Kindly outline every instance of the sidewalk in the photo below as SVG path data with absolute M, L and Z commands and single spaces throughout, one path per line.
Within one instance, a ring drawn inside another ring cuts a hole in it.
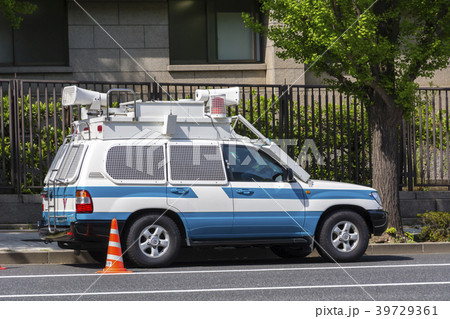
M 59 248 L 56 243 L 52 243 L 46 244 L 40 240 L 36 230 L 0 230 L 0 265 L 11 264 L 69 264 L 92 263 L 96 262 L 84 250 L 79 255 L 75 255 L 73 250 L 66 250 Z M 267 259 L 274 259 L 278 258 L 268 248 L 208 248 L 196 249 L 190 248 L 182 249 L 181 254 L 177 261 L 201 261 L 224 260 L 244 260 Z M 370 244 L 365 255 L 396 255 L 417 254 L 446 253 L 450 254 L 450 242 L 445 243 L 424 243 L 402 244 Z M 319 256 L 315 250 L 310 256 Z
M 53 243 L 46 244 L 40 239 L 36 230 L 0 230 L 0 265 L 5 264 L 66 264 L 89 263 L 96 262 L 85 252 L 83 252 L 77 257 L 72 250 L 64 250 L 58 247 L 57 243 L 53 242 Z

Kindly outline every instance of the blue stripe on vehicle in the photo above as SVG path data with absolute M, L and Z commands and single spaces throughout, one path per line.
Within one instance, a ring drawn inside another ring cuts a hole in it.
M 132 213 L 130 212 L 93 212 L 95 213 L 83 214 L 77 214 L 77 220 L 81 221 L 86 220 L 112 220 L 114 217 L 118 220 L 127 220 L 128 218 Z
M 137 186 L 113 187 L 93 186 L 85 187 L 79 186 L 78 189 L 82 189 L 87 191 L 90 193 L 91 197 L 110 198 L 135 197 L 166 197 L 166 191 L 167 187 L 163 186 Z
M 306 196 L 307 199 L 315 200 L 320 199 L 374 199 L 370 196 L 371 190 L 334 189 L 321 189 L 281 188 L 255 188 L 237 187 L 231 188 L 223 186 L 223 190 L 229 198 L 266 199 L 274 198 L 277 199 L 304 199 L 304 191 L 311 191 Z M 71 186 L 69 187 L 56 187 L 56 197 L 61 198 L 71 198 L 75 197 L 76 190 L 81 189 L 86 190 L 90 193 L 92 197 L 112 198 L 131 197 L 162 197 L 177 198 L 181 195 L 170 191 L 171 187 L 163 186 L 93 186 L 85 187 L 81 186 L 75 187 Z M 198 198 L 197 194 L 189 187 L 181 187 L 190 190 L 181 197 L 185 198 Z M 250 195 L 236 193 L 240 188 L 254 192 Z
M 75 197 L 76 190 L 85 190 L 90 193 L 91 197 L 110 198 L 137 197 L 160 197 L 165 198 L 166 196 L 170 198 L 176 198 L 180 197 L 179 193 L 173 193 L 169 190 L 172 188 L 179 188 L 177 187 L 155 186 L 85 186 L 87 187 L 79 186 L 75 187 L 56 187 L 56 197 L 61 198 L 68 198 Z M 189 191 L 181 197 L 186 198 L 198 198 L 197 194 L 189 187 L 179 187 Z M 51 187 L 49 191 L 52 191 Z
M 252 199 L 303 199 L 305 195 L 307 199 L 315 200 L 318 199 L 374 199 L 370 196 L 371 190 L 331 189 L 309 189 L 291 188 L 293 189 L 285 188 L 254 188 L 240 187 L 226 188 L 222 188 L 229 198 L 243 199 L 241 198 Z M 239 194 L 238 190 L 246 190 L 253 192 L 251 195 Z M 310 194 L 304 195 L 304 191 L 310 191 Z
M 303 190 L 299 188 L 290 188 L 292 189 L 286 188 L 256 188 L 238 187 L 228 188 L 224 187 L 222 188 L 229 198 L 233 198 L 237 199 L 241 198 L 250 199 L 300 199 L 304 199 Z M 236 191 L 241 190 L 247 190 L 253 192 L 251 195 L 240 194 Z
M 76 193 L 76 187 L 72 186 L 68 187 L 60 187 L 52 188 L 54 187 L 47 188 L 49 187 L 44 188 L 44 191 L 48 191 L 49 193 L 51 192 L 54 197 L 57 198 L 74 198 Z
M 310 191 L 310 194 L 305 195 L 307 198 L 312 200 L 323 199 L 374 199 L 370 196 L 371 190 L 363 190 L 341 189 L 305 189 L 305 191 Z

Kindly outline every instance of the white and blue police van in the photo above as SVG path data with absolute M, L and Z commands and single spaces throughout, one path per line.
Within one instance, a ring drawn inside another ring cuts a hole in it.
M 143 102 L 134 100 L 112 108 L 108 102 L 113 91 L 132 91 L 124 89 L 112 89 L 105 94 L 70 86 L 64 88 L 62 102 L 64 106 L 81 105 L 81 120 L 73 123 L 73 133 L 68 136 L 56 155 L 45 179 L 43 194 L 43 219 L 38 222 L 40 237 L 47 242 L 56 241 L 61 248 L 87 251 L 100 262 L 105 260 L 111 220 L 116 217 L 119 226 L 122 248 L 127 261 L 141 267 L 159 267 L 168 265 L 175 260 L 181 248 L 187 246 L 266 246 L 283 259 L 306 257 L 315 247 L 323 258 L 332 261 L 355 261 L 365 253 L 371 234 L 379 235 L 386 230 L 387 213 L 383 211 L 381 200 L 375 189 L 352 184 L 315 180 L 279 147 L 267 138 L 241 116 L 227 117 L 227 106 L 239 103 L 239 89 L 197 90 L 193 100 Z M 237 122 L 241 122 L 253 138 L 239 135 L 234 129 Z

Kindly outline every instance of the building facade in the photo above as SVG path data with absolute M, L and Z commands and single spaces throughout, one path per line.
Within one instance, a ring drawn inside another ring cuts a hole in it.
M 150 81 L 181 83 L 268 84 L 320 84 L 321 79 L 308 72 L 304 74 L 305 66 L 291 60 L 283 61 L 276 56 L 272 43 L 247 29 L 241 20 L 241 12 L 249 12 L 261 20 L 257 0 L 157 0 L 135 1 L 115 0 L 74 1 L 34 0 L 38 7 L 34 15 L 25 16 L 20 30 L 12 30 L 5 18 L 0 17 L 0 78 L 16 78 L 58 80 L 99 81 L 131 81 L 135 82 Z M 433 79 L 420 79 L 419 84 L 423 86 L 450 86 L 449 70 L 438 71 Z

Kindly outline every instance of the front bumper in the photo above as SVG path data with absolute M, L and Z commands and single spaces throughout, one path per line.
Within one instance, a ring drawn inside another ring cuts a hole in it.
M 374 210 L 372 211 L 368 211 L 370 220 L 372 225 L 372 233 L 376 236 L 378 236 L 382 234 L 387 228 L 387 212 L 379 210 Z

